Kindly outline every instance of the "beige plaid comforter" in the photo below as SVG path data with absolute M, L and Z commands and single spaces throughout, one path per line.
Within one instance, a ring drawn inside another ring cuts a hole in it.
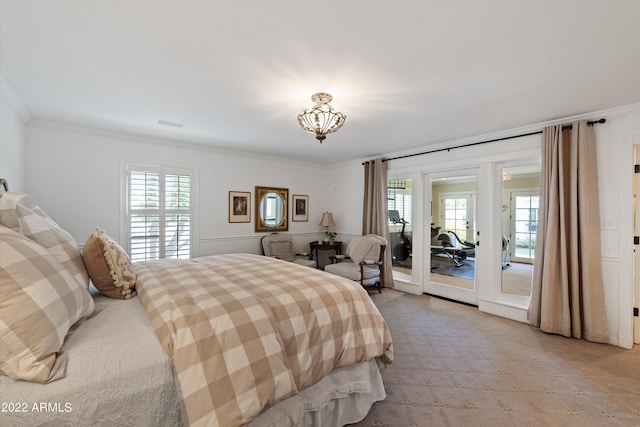
M 336 368 L 378 357 L 385 363 L 390 363 L 393 357 L 391 337 L 386 324 L 368 295 L 357 283 L 310 268 L 280 260 L 252 254 L 229 254 L 182 260 L 166 260 L 137 263 L 135 267 L 138 279 L 136 287 L 149 318 L 163 347 L 173 362 L 177 384 L 190 426 L 235 426 L 247 423 L 273 404 L 317 382 L 326 374 Z

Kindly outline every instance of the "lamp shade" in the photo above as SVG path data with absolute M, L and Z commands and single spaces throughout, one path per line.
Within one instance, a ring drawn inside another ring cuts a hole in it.
M 336 224 L 334 220 L 331 212 L 324 212 L 321 219 L 320 226 L 329 227 L 335 226 Z

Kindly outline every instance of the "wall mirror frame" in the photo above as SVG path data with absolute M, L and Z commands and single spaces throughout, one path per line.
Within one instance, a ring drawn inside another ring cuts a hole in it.
M 255 232 L 265 232 L 288 231 L 288 196 L 289 190 L 285 188 L 265 187 L 255 186 Z

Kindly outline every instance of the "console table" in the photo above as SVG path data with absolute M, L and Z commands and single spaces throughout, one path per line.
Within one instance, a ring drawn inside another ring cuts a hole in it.
M 325 242 L 314 241 L 310 243 L 310 250 L 313 258 L 316 262 L 319 269 L 323 269 L 323 266 L 320 265 L 318 254 L 318 251 L 331 250 L 335 251 L 336 255 L 340 255 L 342 250 L 342 242 L 338 241 L 334 241 L 333 243 Z

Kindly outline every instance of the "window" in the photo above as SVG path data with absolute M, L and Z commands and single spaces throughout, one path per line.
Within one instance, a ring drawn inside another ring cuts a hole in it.
M 392 251 L 392 267 L 394 271 L 405 274 L 411 274 L 412 264 L 412 251 L 411 247 L 412 237 L 412 215 L 413 181 L 411 178 L 398 178 L 396 179 L 388 179 L 387 183 L 388 199 L 388 210 L 389 243 L 388 250 Z
M 512 259 L 523 261 L 535 259 L 536 240 L 539 198 L 538 192 L 513 192 L 515 199 L 513 229 L 512 235 L 515 236 L 513 255 Z
M 398 211 L 398 217 L 408 222 L 405 225 L 405 232 L 408 233 L 412 230 L 411 222 L 412 216 L 412 179 L 409 178 L 405 179 L 391 179 L 387 181 L 388 201 L 388 207 L 389 211 Z M 400 232 L 402 228 L 402 224 L 392 220 L 394 219 L 390 214 L 389 219 L 389 225 L 390 233 Z
M 474 233 L 475 227 L 475 193 L 467 194 L 446 194 L 442 195 L 440 204 L 442 211 L 441 216 L 444 226 L 443 230 L 455 232 L 461 241 L 475 242 L 475 237 Z
M 127 172 L 127 222 L 129 253 L 132 261 L 139 261 L 166 258 L 179 259 L 189 258 L 191 254 L 192 204 L 192 171 L 171 169 L 154 166 L 129 165 Z

